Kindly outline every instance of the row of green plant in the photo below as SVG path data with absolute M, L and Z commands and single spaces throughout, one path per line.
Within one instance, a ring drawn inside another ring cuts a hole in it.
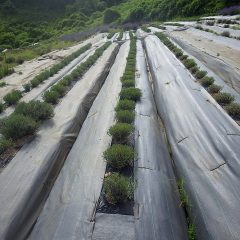
M 184 55 L 183 51 L 177 47 L 162 33 L 156 33 L 156 34 L 159 38 L 175 55 L 185 66 L 205 89 L 210 93 L 217 102 L 217 103 L 221 105 L 234 120 L 239 121 L 240 119 L 240 104 L 233 101 L 236 99 L 231 94 L 224 92 L 222 92 L 222 87 L 216 84 L 214 78 L 212 77 L 207 76 L 207 72 L 205 71 L 201 71 L 194 60 L 187 57 L 189 56 L 185 55 Z
M 122 89 L 120 93 L 120 99 L 115 109 L 116 113 L 116 117 L 117 123 L 109 129 L 109 134 L 112 138 L 112 143 L 111 147 L 104 152 L 104 157 L 108 165 L 113 169 L 113 173 L 107 175 L 107 176 L 104 180 L 103 188 L 107 201 L 112 204 L 116 204 L 124 202 L 133 199 L 134 186 L 134 182 L 131 177 L 124 176 L 122 173 L 122 170 L 128 167 L 133 167 L 134 157 L 135 157 L 134 150 L 130 143 L 130 137 L 133 132 L 133 124 L 135 116 L 135 108 L 136 102 L 140 100 L 141 96 L 141 91 L 137 88 L 135 88 L 135 75 L 136 53 L 136 40 L 131 36 L 130 51 L 127 60 L 127 64 L 124 75 L 121 80 L 122 82 Z
M 88 69 L 96 62 L 106 49 L 110 46 L 111 42 L 107 42 L 101 47 L 96 50 L 95 53 L 79 66 L 68 75 L 63 78 L 63 79 L 53 86 L 52 86 L 50 90 L 46 91 L 43 95 L 43 98 L 45 102 L 53 104 L 57 104 L 58 100 L 63 97 L 66 93 L 69 87 L 72 83 L 74 81 L 75 81 L 83 76 Z
M 33 78 L 30 82 L 24 85 L 23 86 L 25 92 L 29 92 L 32 89 L 36 87 L 50 77 L 57 73 L 64 67 L 80 55 L 86 51 L 91 48 L 91 44 L 88 44 L 73 53 L 65 58 L 59 63 L 54 65 L 54 66 L 49 69 L 42 72 L 37 76 Z M 4 104 L 0 102 L 0 113 L 8 106 L 15 105 L 22 97 L 23 93 L 19 90 L 13 90 L 13 91 L 5 95 L 3 98 L 5 105 Z M 62 83 L 66 82 L 66 80 L 65 81 L 61 81 Z
M 52 118 L 54 115 L 53 107 L 49 104 L 45 102 L 35 101 L 31 101 L 28 103 L 22 102 L 17 104 L 14 112 L 10 116 L 0 120 L 0 132 L 2 135 L 0 139 L 0 154 L 2 154 L 9 148 L 14 146 L 16 141 L 30 135 L 33 135 L 37 129 L 44 120 Z
M 224 31 L 221 33 L 220 34 L 217 32 L 208 28 L 203 28 L 203 27 L 199 25 L 198 24 L 195 28 L 199 30 L 201 30 L 207 32 L 212 33 L 218 36 L 221 36 L 231 38 L 238 40 L 240 40 L 240 35 L 239 37 L 233 36 L 231 35 L 229 31 Z
M 117 41 L 121 41 L 123 38 L 123 34 L 125 33 L 121 32 L 120 32 L 118 37 L 117 40 Z

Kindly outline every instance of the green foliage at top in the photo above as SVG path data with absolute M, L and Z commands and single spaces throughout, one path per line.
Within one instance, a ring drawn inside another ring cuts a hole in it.
M 104 14 L 104 20 L 103 20 L 105 24 L 111 23 L 115 21 L 120 18 L 121 15 L 115 10 L 109 9 L 107 9 Z

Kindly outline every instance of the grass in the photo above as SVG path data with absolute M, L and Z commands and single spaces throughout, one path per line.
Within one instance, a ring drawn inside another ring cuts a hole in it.
M 117 144 L 113 145 L 109 148 L 109 149 L 104 152 L 104 157 L 109 165 L 115 169 L 121 170 L 122 169 L 128 166 L 131 166 L 134 160 L 134 149 L 131 147 L 126 145 L 122 145 Z
M 38 124 L 32 118 L 19 114 L 13 114 L 8 117 L 2 120 L 1 123 L 1 133 L 6 139 L 10 139 L 15 140 L 22 138 L 26 136 L 31 135 L 35 132 L 38 126 Z
M 129 124 L 133 123 L 135 116 L 134 112 L 127 110 L 123 110 L 121 111 L 117 111 L 116 116 L 118 122 L 123 123 L 129 123 Z
M 109 129 L 109 135 L 112 136 L 113 140 L 119 143 L 125 143 L 132 132 L 133 128 L 132 125 L 125 123 L 117 123 Z
M 133 198 L 133 194 L 134 188 L 132 183 L 130 179 L 117 173 L 114 173 L 104 179 L 104 183 L 103 187 L 106 198 L 108 202 L 112 204 L 116 204 L 124 202 Z
M 213 95 L 214 98 L 219 104 L 224 106 L 225 105 L 232 103 L 234 101 L 234 97 L 231 94 L 223 92 L 220 92 Z
M 52 118 L 54 114 L 52 106 L 45 102 L 35 101 L 31 101 L 27 103 L 25 102 L 18 103 L 18 104 L 15 109 L 15 114 L 20 114 L 25 116 L 30 117 L 36 121 L 41 121 Z
M 17 90 L 15 90 L 11 92 L 4 96 L 3 100 L 5 101 L 8 106 L 14 105 L 21 99 L 22 95 L 21 91 Z
M 121 100 L 125 99 L 135 101 L 135 102 L 140 100 L 142 95 L 140 89 L 132 87 L 130 88 L 126 88 L 122 89 L 121 93 L 120 94 L 120 98 Z
M 239 121 L 240 119 L 240 104 L 238 103 L 231 103 L 225 107 L 226 110 L 229 115 L 234 119 Z

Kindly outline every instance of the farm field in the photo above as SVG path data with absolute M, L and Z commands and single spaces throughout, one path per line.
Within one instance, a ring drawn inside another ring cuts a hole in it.
M 150 24 L 138 29 L 112 33 L 98 33 L 73 47 L 48 54 L 47 59 L 35 59 L 18 66 L 13 74 L 2 79 L 8 84 L 0 88 L 0 200 L 1 204 L 0 225 L 0 240 L 65 240 L 69 239 L 96 240 L 239 240 L 240 232 L 240 147 L 240 59 L 239 20 L 220 17 L 208 17 L 196 21 L 169 22 L 162 24 Z M 229 28 L 229 35 L 224 33 Z

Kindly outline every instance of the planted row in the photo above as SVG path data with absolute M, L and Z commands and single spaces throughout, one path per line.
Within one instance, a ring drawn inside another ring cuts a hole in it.
M 184 55 L 183 51 L 177 47 L 162 33 L 156 33 L 156 34 L 159 38 L 175 55 L 185 66 L 195 77 L 198 81 L 213 97 L 227 112 L 234 120 L 239 121 L 240 119 L 240 104 L 234 102 L 234 98 L 231 94 L 227 93 L 221 91 L 222 87 L 218 85 L 215 84 L 215 81 L 213 77 L 211 77 L 207 76 L 207 72 L 205 71 L 201 71 L 194 60 L 187 57 L 189 56 L 185 55 Z
M 118 37 L 117 40 L 117 41 L 121 41 L 123 38 L 123 32 L 120 32 Z
M 46 80 L 47 79 L 57 73 L 64 67 L 80 55 L 89 49 L 90 49 L 91 45 L 92 44 L 87 44 L 87 45 L 81 48 L 69 56 L 65 58 L 59 63 L 55 65 L 49 69 L 42 72 L 37 76 L 32 79 L 29 83 L 23 85 L 25 92 L 29 92 L 31 89 L 36 87 Z M 22 92 L 18 90 L 15 90 L 5 95 L 3 99 L 5 102 L 7 107 L 8 106 L 15 105 L 22 97 Z
M 127 60 L 127 65 L 124 74 L 122 78 L 122 89 L 120 93 L 120 99 L 115 109 L 117 122 L 115 125 L 110 128 L 108 133 L 112 138 L 112 143 L 111 147 L 104 152 L 104 157 L 108 165 L 112 169 L 113 173 L 107 175 L 107 176 L 104 180 L 104 185 L 103 187 L 106 198 L 107 201 L 112 204 L 116 204 L 124 202 L 133 199 L 134 184 L 132 178 L 123 174 L 124 169 L 133 167 L 134 157 L 134 149 L 131 144 L 131 136 L 133 132 L 133 124 L 135 116 L 135 108 L 136 102 L 140 100 L 141 96 L 140 90 L 134 87 L 135 85 L 135 75 L 136 53 L 136 40 L 132 38 L 130 45 L 130 51 Z
M 107 37 L 107 39 L 112 39 L 115 34 L 114 32 L 110 33 L 109 33 Z
M 40 125 L 42 121 L 52 118 L 54 116 L 53 107 L 47 103 L 38 101 L 31 101 L 28 103 L 22 102 L 17 105 L 14 112 L 10 116 L 5 118 L 0 121 L 0 132 L 2 136 L 0 140 L 0 154 L 4 153 L 9 147 L 14 146 L 14 142 L 25 137 L 29 135 L 33 135 L 37 129 Z
M 109 46 L 112 43 L 108 42 L 101 47 L 95 51 L 94 55 L 90 56 L 86 61 L 79 66 L 70 74 L 66 76 L 60 81 L 58 83 L 51 87 L 51 89 L 47 91 L 43 94 L 43 98 L 45 102 L 53 104 L 57 104 L 58 100 L 64 96 L 72 83 L 83 76 L 88 69 L 92 66 Z

